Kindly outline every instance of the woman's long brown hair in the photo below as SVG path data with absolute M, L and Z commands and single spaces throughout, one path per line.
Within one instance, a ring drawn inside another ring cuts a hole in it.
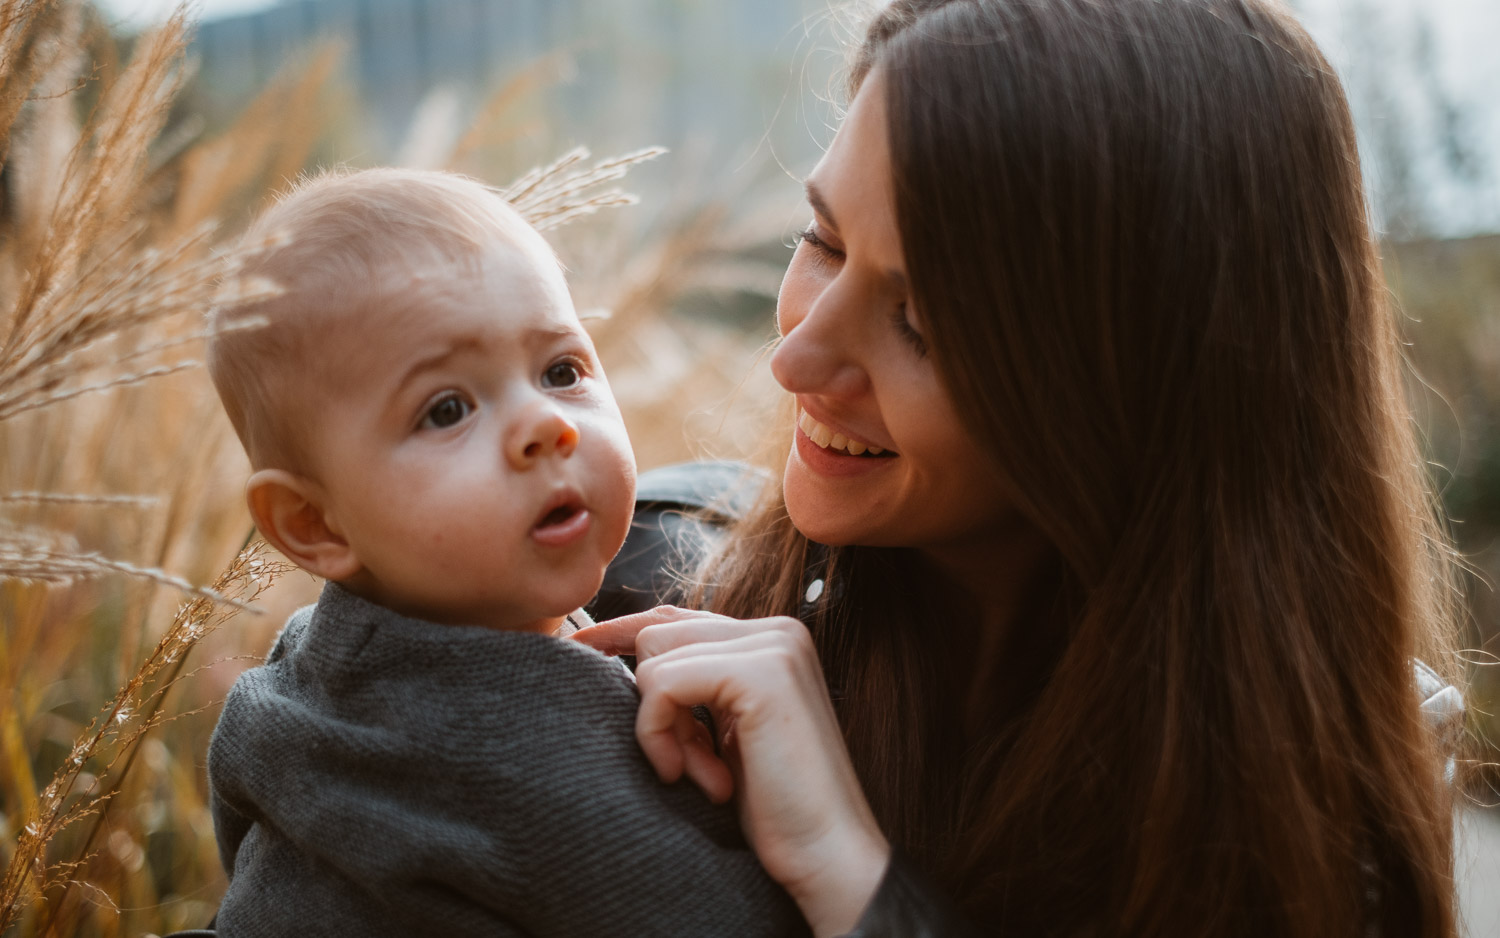
M 959 412 L 1005 467 L 1002 484 L 1056 551 L 991 660 L 975 664 L 966 613 L 913 551 L 809 546 L 772 498 L 706 574 L 716 608 L 735 615 L 798 614 L 809 563 L 825 564 L 831 599 L 810 617 L 854 761 L 885 832 L 996 935 L 1452 936 L 1455 932 L 1450 813 L 1437 745 L 1417 713 L 1411 657 L 1450 667 L 1455 610 L 1450 553 L 1436 519 L 1405 396 L 1398 339 L 1366 213 L 1352 124 L 1339 82 L 1308 36 L 1279 5 L 1253 0 L 896 0 L 874 20 L 853 68 L 853 88 L 875 67 L 884 74 L 897 211 L 909 280 L 939 368 Z

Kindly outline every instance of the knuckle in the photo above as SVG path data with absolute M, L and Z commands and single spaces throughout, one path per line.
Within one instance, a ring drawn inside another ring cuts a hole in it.
M 781 638 L 792 648 L 803 654 L 812 653 L 815 648 L 810 632 L 800 620 L 789 617 L 779 617 L 777 621 L 777 631 Z
M 637 665 L 634 672 L 637 684 L 643 695 L 649 690 L 646 686 L 654 679 L 657 670 L 660 665 L 660 661 L 656 659 L 647 659 L 642 655 L 637 661 Z
M 659 654 L 664 650 L 663 646 L 662 631 L 659 626 L 646 626 L 639 631 L 636 636 L 636 653 L 638 660 L 644 663 L 646 659 Z
M 798 619 L 788 616 L 776 616 L 769 620 L 773 629 L 779 632 L 791 634 L 800 631 L 805 631 L 805 627 Z
M 775 644 L 766 649 L 765 656 L 768 664 L 779 672 L 786 674 L 794 673 L 799 659 L 796 649 L 785 644 Z

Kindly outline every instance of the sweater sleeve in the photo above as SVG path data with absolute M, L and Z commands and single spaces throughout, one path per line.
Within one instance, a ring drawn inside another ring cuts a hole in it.
M 643 755 L 633 733 L 638 700 L 633 684 L 618 668 L 588 653 L 579 657 L 591 665 L 584 695 L 570 692 L 570 683 L 547 679 L 544 670 L 530 672 L 530 697 L 549 697 L 549 710 L 563 716 L 536 771 L 527 774 L 528 789 L 518 801 L 531 806 L 532 815 L 524 825 L 532 864 L 532 886 L 521 921 L 537 935 L 792 935 L 806 932 L 799 913 L 784 892 L 770 880 L 743 839 L 733 809 L 712 804 L 688 781 L 663 786 Z
M 588 648 L 543 636 L 424 624 L 410 620 L 367 627 L 349 621 L 347 596 L 326 593 L 306 640 L 279 661 L 243 675 L 227 702 L 209 755 L 216 819 L 247 828 L 236 847 L 225 844 L 231 883 L 218 919 L 222 935 L 231 936 L 298 932 L 323 934 L 786 935 L 805 930 L 792 902 L 766 875 L 742 839 L 730 808 L 712 805 L 688 784 L 662 786 L 634 741 L 635 689 L 621 669 Z

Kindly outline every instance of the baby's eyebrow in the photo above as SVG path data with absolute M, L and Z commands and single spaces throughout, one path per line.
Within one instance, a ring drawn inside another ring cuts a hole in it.
M 403 373 L 394 390 L 398 395 L 411 381 L 425 372 L 436 369 L 460 352 L 480 347 L 483 343 L 476 337 L 466 337 L 450 343 L 441 350 L 417 360 Z
M 535 344 L 542 345 L 577 337 L 579 334 L 578 330 L 562 326 L 546 328 L 535 328 L 528 331 L 528 338 Z
M 490 341 L 496 341 L 475 335 L 456 338 L 437 351 L 418 359 L 402 374 L 393 391 L 393 396 L 399 396 L 408 384 L 424 373 L 438 368 L 460 353 L 481 349 Z M 540 348 L 563 341 L 580 338 L 580 331 L 566 326 L 529 328 L 519 338 L 521 343 L 534 348 Z

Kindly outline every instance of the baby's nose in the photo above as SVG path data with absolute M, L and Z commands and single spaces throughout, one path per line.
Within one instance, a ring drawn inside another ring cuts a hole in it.
M 549 405 L 531 407 L 512 423 L 505 445 L 505 455 L 512 467 L 518 470 L 529 468 L 539 460 L 555 455 L 566 458 L 576 449 L 579 439 L 579 428 L 557 409 Z

